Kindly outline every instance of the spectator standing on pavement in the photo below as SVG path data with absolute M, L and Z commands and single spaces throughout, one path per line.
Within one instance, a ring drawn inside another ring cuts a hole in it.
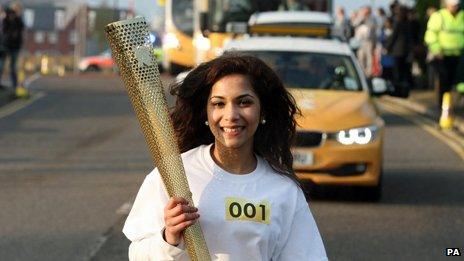
M 377 27 L 377 32 L 376 32 L 378 37 L 380 36 L 381 32 L 383 29 L 388 18 L 388 17 L 384 9 L 382 8 L 378 8 L 377 11 L 377 17 L 376 15 L 377 23 L 376 21 Z
M 399 2 L 395 0 L 396 1 L 391 2 L 390 6 L 389 4 L 390 18 L 392 18 L 394 21 L 395 17 L 395 13 L 397 12 L 397 10 L 400 6 Z
M 343 7 L 337 7 L 336 11 L 334 29 L 334 35 L 338 37 L 344 41 L 348 41 L 350 39 L 351 35 L 351 26 L 349 21 L 345 14 L 345 11 Z
M 394 62 L 393 58 L 388 52 L 385 48 L 387 41 L 391 36 L 393 32 L 393 21 L 391 18 L 387 18 L 385 21 L 383 28 L 381 30 L 379 38 L 379 44 L 381 47 L 380 61 L 382 69 L 382 78 L 392 81 L 393 81 L 393 74 Z
M 353 26 L 355 26 L 355 37 L 359 43 L 359 48 L 357 52 L 357 56 L 361 66 L 367 77 L 372 77 L 373 57 L 376 45 L 376 23 L 372 13 L 371 7 L 365 5 L 359 12 Z
M 307 6 L 303 4 L 298 0 L 287 0 L 282 4 L 280 5 L 278 10 L 283 11 L 296 11 L 309 10 Z
M 176 84 L 171 92 L 178 97 L 171 116 L 178 139 L 186 174 L 196 207 L 190 206 L 184 198 L 169 198 L 156 168 L 145 179 L 138 193 L 123 230 L 125 234 L 132 242 L 129 248 L 129 260 L 189 260 L 182 239 L 183 231 L 197 221 L 201 222 L 203 233 L 211 255 L 217 260 L 327 260 L 322 240 L 292 166 L 293 161 L 290 149 L 295 132 L 297 108 L 293 98 L 284 87 L 278 76 L 263 61 L 251 56 L 227 54 L 200 65 L 191 71 L 182 82 Z
M 428 22 L 425 37 L 425 41 L 428 45 L 429 59 L 436 61 L 439 78 L 439 90 L 437 99 L 438 103 L 438 108 L 441 108 L 443 96 L 444 92 L 450 92 L 452 88 L 456 83 L 460 82 L 458 78 L 459 73 L 458 68 L 464 45 L 464 11 L 460 10 L 459 4 L 459 0 L 445 0 L 445 7 L 432 14 Z
M 0 5 L 0 85 L 0 89 L 4 89 L 6 87 L 1 84 L 1 80 L 3 72 L 3 69 L 5 61 L 6 51 L 4 43 L 4 39 L 3 32 L 1 29 L 2 27 L 3 29 L 3 21 L 5 17 L 5 11 L 4 7 Z
M 407 15 L 407 9 L 402 6 L 398 6 L 395 10 L 395 14 L 393 22 L 393 30 L 391 35 L 388 39 L 385 47 L 389 55 L 393 57 L 394 61 L 393 78 L 393 82 L 395 86 L 395 96 L 407 98 L 409 95 L 409 91 L 411 84 L 411 59 L 412 61 L 411 52 L 412 46 L 410 37 L 410 28 Z
M 388 18 L 386 13 L 384 9 L 379 7 L 376 11 L 376 16 L 374 17 L 376 25 L 375 37 L 376 41 L 373 56 L 372 74 L 374 77 L 378 77 L 382 76 L 382 60 L 381 62 L 382 54 L 382 48 L 381 39 L 382 30 L 384 29 L 387 18 Z
M 426 54 L 426 48 L 423 40 L 424 30 L 422 24 L 419 19 L 419 16 L 417 12 L 414 8 L 408 8 L 407 13 L 411 36 L 410 38 L 411 40 L 412 49 L 410 62 L 411 74 L 409 78 L 413 88 L 416 85 L 413 79 L 418 76 L 424 75 L 426 68 L 425 62 Z M 420 84 L 420 88 L 424 88 L 424 84 Z
M 3 21 L 2 30 L 3 34 L 6 58 L 9 58 L 10 64 L 10 71 L 11 83 L 14 90 L 18 86 L 17 71 L 17 62 L 20 50 L 22 46 L 23 40 L 23 32 L 24 26 L 22 18 L 21 19 L 22 5 L 18 2 L 13 2 L 10 6 L 6 11 L 6 15 Z M 3 68 L 4 67 L 0 68 L 0 72 L 3 72 Z
M 350 38 L 351 36 L 353 40 L 354 39 L 355 33 L 355 26 L 354 26 L 358 19 L 357 17 L 358 17 L 360 10 L 352 10 L 349 16 L 350 28 L 351 29 L 350 34 Z
M 426 58 L 427 68 L 427 87 L 430 89 L 438 88 L 439 85 L 438 80 L 439 80 L 438 73 L 438 67 L 437 63 L 438 63 L 437 59 L 434 59 L 434 55 L 428 50 L 426 50 L 427 52 Z M 431 16 L 431 15 L 437 11 L 437 8 L 433 6 L 427 8 L 426 13 L 426 23 L 427 25 L 429 20 Z M 425 31 L 424 34 L 425 36 Z

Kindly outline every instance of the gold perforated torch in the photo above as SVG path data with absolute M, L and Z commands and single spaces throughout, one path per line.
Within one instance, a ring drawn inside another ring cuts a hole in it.
M 170 118 L 167 104 L 152 46 L 149 40 L 148 27 L 144 17 L 137 18 L 111 23 L 105 29 L 113 56 L 119 68 L 121 76 L 140 124 L 154 162 L 158 169 L 169 196 L 183 197 L 188 200 L 190 205 L 193 206 L 192 195 L 190 191 L 181 159 L 179 150 Z M 191 260 L 206 261 L 211 259 L 199 223 L 197 222 L 184 231 L 184 240 Z

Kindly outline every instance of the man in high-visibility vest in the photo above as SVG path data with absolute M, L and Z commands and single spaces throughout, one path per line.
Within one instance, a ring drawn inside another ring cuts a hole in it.
M 460 10 L 459 0 L 445 0 L 445 7 L 432 14 L 427 25 L 427 30 L 425 34 L 425 42 L 427 43 L 430 57 L 438 64 L 439 83 L 438 107 L 440 107 L 442 103 L 443 94 L 450 91 L 455 84 L 459 82 L 458 77 L 459 75 L 458 68 L 460 60 L 460 56 L 463 55 L 462 51 L 464 47 L 464 11 Z

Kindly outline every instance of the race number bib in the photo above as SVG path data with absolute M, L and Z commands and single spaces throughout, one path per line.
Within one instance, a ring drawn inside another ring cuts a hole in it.
M 225 202 L 225 216 L 226 220 L 234 221 L 235 220 L 250 221 L 267 224 L 270 224 L 270 215 L 271 211 L 269 201 L 265 200 L 258 203 L 254 203 L 249 200 L 242 198 L 226 197 Z

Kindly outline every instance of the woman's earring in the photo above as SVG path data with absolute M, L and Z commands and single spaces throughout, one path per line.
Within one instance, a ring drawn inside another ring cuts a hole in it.
M 263 118 L 261 121 L 261 125 L 262 123 L 264 125 L 266 122 L 267 121 Z
M 208 126 L 209 126 L 209 125 L 208 121 L 205 121 L 205 125 Z

